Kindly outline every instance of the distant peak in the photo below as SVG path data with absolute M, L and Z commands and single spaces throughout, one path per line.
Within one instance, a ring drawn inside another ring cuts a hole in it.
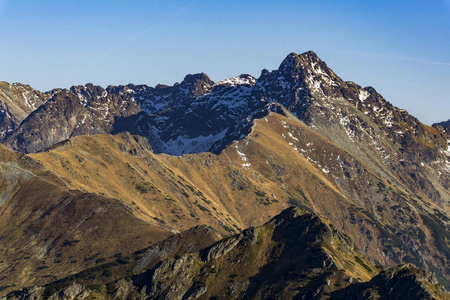
M 292 52 L 293 53 L 288 54 L 285 58 L 280 65 L 280 69 L 283 66 L 292 66 L 294 62 L 298 59 L 298 55 L 296 53 Z
M 293 52 L 292 52 L 286 56 L 286 57 L 283 61 L 280 66 L 280 68 L 284 69 L 289 68 L 300 68 L 300 64 L 306 66 L 310 68 L 315 64 L 325 65 L 325 63 L 318 57 L 316 53 L 310 50 L 299 55 Z
M 311 58 L 318 59 L 319 59 L 319 58 L 315 52 L 311 50 L 308 51 L 303 53 L 298 56 L 303 57 Z
M 443 127 L 447 129 L 447 128 L 450 129 L 450 118 L 449 120 L 434 124 L 433 125 L 433 126 L 438 125 Z
M 302 71 L 301 68 L 300 60 L 298 55 L 294 53 L 290 53 L 282 62 L 279 67 L 278 70 L 283 77 L 287 78 L 296 79 Z
M 186 75 L 184 79 L 181 84 L 186 83 L 195 83 L 199 81 L 201 81 L 210 84 L 214 84 L 214 83 L 206 74 L 202 72 L 203 73 L 191 74 Z
M 315 71 L 316 71 L 314 67 L 319 66 L 323 69 L 328 69 L 328 68 L 325 62 L 320 59 L 315 52 L 311 51 L 307 51 L 299 55 L 298 56 L 300 60 L 302 63 Z
M 310 50 L 301 54 L 297 54 L 294 52 L 289 53 L 283 61 L 281 65 L 287 65 L 285 64 L 291 65 L 295 62 L 297 61 L 308 62 L 317 62 L 321 61 L 319 57 L 318 57 L 316 53 Z
M 91 95 L 100 96 L 103 94 L 104 90 L 104 88 L 100 86 L 92 84 L 93 83 L 87 83 L 87 84 L 83 86 L 81 85 L 76 86 L 72 86 L 70 89 L 71 92 L 75 94 L 81 93 L 85 93 Z
M 214 86 L 214 82 L 204 73 L 198 73 L 196 74 L 190 74 L 186 75 L 184 79 L 181 83 L 180 86 L 185 89 L 189 90 L 190 97 L 194 97 L 194 98 L 202 96 L 210 90 L 210 88 Z
M 298 54 L 294 52 L 292 52 L 288 54 L 285 59 L 292 59 L 298 57 Z

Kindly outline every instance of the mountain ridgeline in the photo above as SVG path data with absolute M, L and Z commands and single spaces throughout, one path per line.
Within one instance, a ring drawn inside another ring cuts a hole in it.
M 43 93 L 21 84 L 0 83 L 0 148 L 2 182 L 0 186 L 0 247 L 1 261 L 0 293 L 4 294 L 34 285 L 41 286 L 9 294 L 13 297 L 60 297 L 65 292 L 76 291 L 87 297 L 90 285 L 98 285 L 95 293 L 107 298 L 177 298 L 189 299 L 214 297 L 239 298 L 295 297 L 353 299 L 359 294 L 364 299 L 401 296 L 405 285 L 426 298 L 446 298 L 437 282 L 450 289 L 450 121 L 428 126 L 387 101 L 373 88 L 342 80 L 313 51 L 300 54 L 290 53 L 275 71 L 263 70 L 258 78 L 245 74 L 215 83 L 204 73 L 186 76 L 182 82 L 169 86 L 134 85 L 101 87 L 90 84 Z M 301 237 L 317 224 L 327 237 L 317 239 L 311 244 L 290 241 L 289 230 L 302 232 Z M 182 251 L 167 245 L 187 237 L 192 247 Z M 135 263 L 143 259 L 146 246 L 152 260 L 137 272 Z M 170 268 L 181 268 L 183 274 L 167 274 Z M 304 257 L 296 257 L 303 246 L 308 249 Z M 272 275 L 272 270 L 286 281 L 284 285 Z M 118 224 L 121 230 L 110 230 L 111 222 Z M 299 219 L 306 218 L 309 225 L 298 225 Z M 220 256 L 206 253 L 222 248 Z M 168 247 L 170 254 L 155 255 Z M 219 238 L 233 236 L 213 246 Z M 293 205 L 302 208 L 283 211 Z M 290 222 L 276 221 L 287 216 Z M 195 238 L 197 230 L 203 242 Z
M 126 259 L 120 258 L 113 263 L 105 264 L 50 283 L 45 286 L 29 288 L 9 294 L 7 299 L 44 299 L 49 296 L 53 299 L 107 298 L 120 299 L 303 299 L 403 299 L 444 299 L 447 295 L 433 275 L 407 263 L 384 271 L 381 266 L 374 265 L 355 248 L 347 236 L 334 229 L 332 225 L 315 214 L 310 214 L 300 208 L 289 208 L 262 226 L 248 228 L 241 233 L 218 241 L 214 240 L 214 230 L 202 227 L 198 227 L 166 239 L 155 245 L 136 252 Z M 92 278 L 97 278 L 97 285 L 89 284 Z M 200 238 L 204 238 L 205 248 L 200 247 Z M 105 278 L 105 272 L 112 275 Z
M 265 116 L 271 111 L 279 111 L 280 105 L 306 124 L 346 151 L 367 161 L 378 171 L 385 166 L 395 175 L 416 174 L 402 179 L 416 192 L 422 191 L 435 202 L 441 202 L 441 196 L 416 164 L 433 164 L 441 161 L 440 167 L 446 169 L 446 155 L 442 152 L 448 150 L 448 134 L 437 125 L 433 128 L 423 124 L 403 110 L 396 108 L 386 101 L 371 87 L 363 88 L 351 82 L 344 82 L 311 51 L 300 55 L 289 54 L 277 70 L 271 72 L 264 70 L 258 79 L 245 75 L 215 83 L 210 80 L 206 74 L 187 75 L 181 83 L 170 86 L 159 85 L 154 88 L 143 85 L 110 86 L 106 89 L 91 85 L 73 87 L 69 90 L 52 91 L 53 97 L 47 101 L 49 94 L 36 92 L 34 98 L 46 103 L 32 112 L 19 126 L 16 118 L 11 118 L 10 130 L 4 133 L 3 143 L 20 152 L 31 153 L 42 151 L 73 136 L 107 133 L 114 134 L 125 131 L 148 138 L 154 152 L 175 155 L 205 152 L 219 153 L 234 140 L 242 139 L 249 133 L 253 119 Z M 448 178 L 442 177 L 441 181 L 448 187 Z

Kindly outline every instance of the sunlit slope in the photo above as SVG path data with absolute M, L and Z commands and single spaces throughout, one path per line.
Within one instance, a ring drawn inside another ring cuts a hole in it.
M 414 194 L 401 184 L 384 178 L 379 172 L 326 139 L 291 115 L 284 116 L 276 113 L 272 113 L 265 118 L 256 120 L 251 132 L 247 137 L 230 145 L 218 156 L 208 153 L 194 154 L 175 157 L 163 154 L 154 155 L 145 140 L 127 134 L 87 136 L 76 137 L 46 152 L 28 155 L 62 178 L 72 188 L 105 195 L 109 197 L 120 199 L 132 208 L 135 215 L 143 219 L 173 231 L 181 231 L 199 224 L 207 224 L 226 235 L 248 226 L 262 224 L 288 206 L 293 204 L 318 213 L 327 218 L 341 230 L 351 236 L 357 246 L 379 263 L 389 265 L 402 262 L 409 262 L 428 267 L 443 279 L 448 258 L 447 232 L 448 220 L 442 210 L 419 196 Z
M 121 253 L 125 256 L 171 235 L 171 232 L 136 217 L 122 201 L 97 194 L 87 193 L 77 190 L 70 190 L 62 179 L 46 170 L 38 163 L 26 156 L 16 153 L 4 146 L 0 146 L 0 291 L 2 295 L 12 289 L 16 289 L 36 284 L 41 285 L 59 278 L 64 277 L 100 263 L 115 260 L 114 255 Z
M 87 136 L 76 137 L 46 152 L 29 155 L 64 179 L 71 188 L 102 194 L 122 200 L 133 208 L 135 213 L 145 219 L 175 230 L 184 230 L 200 223 L 209 224 L 225 234 L 235 231 L 250 225 L 261 224 L 290 204 L 301 203 L 316 210 L 315 205 L 321 206 L 321 202 L 315 203 L 310 201 L 312 197 L 324 197 L 344 200 L 338 189 L 329 182 L 322 172 L 310 163 L 279 136 L 272 131 L 278 130 L 265 121 L 258 121 L 249 137 L 233 144 L 218 156 L 208 153 L 195 154 L 175 157 L 162 154 L 156 155 L 151 152 L 143 139 L 126 134 Z M 270 117 L 272 123 L 282 125 L 283 116 L 276 114 Z

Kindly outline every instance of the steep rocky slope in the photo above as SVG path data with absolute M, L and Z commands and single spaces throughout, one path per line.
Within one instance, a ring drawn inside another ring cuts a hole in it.
M 139 110 L 139 105 L 128 98 L 126 98 L 107 93 L 104 89 L 90 85 L 85 86 L 72 87 L 70 91 L 66 90 L 62 90 L 57 93 L 48 101 L 30 114 L 14 132 L 7 137 L 5 143 L 15 149 L 25 152 L 33 152 L 40 151 L 66 139 L 72 136 L 104 133 L 112 130 L 114 118 L 121 115 L 126 116 L 135 113 Z
M 0 139 L 4 139 L 7 134 L 16 129 L 27 116 L 50 98 L 57 90 L 45 93 L 40 92 L 33 89 L 28 85 L 24 85 L 19 83 L 10 84 L 6 82 L 0 82 Z
M 283 61 L 278 70 L 263 73 L 263 78 L 258 79 L 255 87 L 266 101 L 276 101 L 284 106 L 307 125 L 346 151 L 366 162 L 384 178 L 399 180 L 414 192 L 442 205 L 443 201 L 441 193 L 448 191 L 448 178 L 449 172 L 448 155 L 444 152 L 447 148 L 449 139 L 447 133 L 425 125 L 404 111 L 393 106 L 385 100 L 371 87 L 363 88 L 351 82 L 344 82 L 322 61 L 312 51 L 299 55 L 291 54 Z M 444 190 L 433 183 L 442 183 Z M 268 95 L 263 92 L 275 90 Z
M 121 266 L 104 265 L 100 268 L 90 269 L 91 281 L 82 273 L 49 284 L 43 287 L 35 287 L 9 294 L 7 299 L 22 298 L 44 299 L 50 296 L 51 299 L 63 299 L 70 295 L 79 299 L 99 297 L 106 299 L 286 299 L 373 299 L 377 297 L 397 299 L 407 296 L 411 299 L 445 299 L 449 296 L 430 274 L 411 265 L 404 265 L 378 273 L 382 267 L 374 265 L 358 252 L 349 238 L 336 230 L 328 222 L 313 214 L 309 214 L 298 208 L 289 208 L 260 227 L 246 229 L 241 233 L 200 249 L 190 245 L 197 245 L 199 230 L 205 233 L 204 229 L 196 228 L 163 241 L 147 249 L 134 254 L 135 260 L 126 262 Z M 104 276 L 106 270 L 111 271 L 109 278 Z

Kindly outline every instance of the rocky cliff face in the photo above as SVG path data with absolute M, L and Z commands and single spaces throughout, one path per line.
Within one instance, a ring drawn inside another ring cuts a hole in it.
M 424 125 L 405 111 L 394 107 L 371 87 L 363 88 L 352 82 L 344 82 L 322 61 L 312 51 L 299 55 L 292 53 L 283 61 L 278 70 L 271 72 L 264 71 L 257 81 L 252 95 L 257 99 L 279 103 L 310 127 L 346 151 L 366 162 L 384 177 L 401 181 L 416 193 L 422 193 L 437 203 L 442 204 L 441 194 L 433 187 L 432 181 L 444 181 L 447 190 L 448 167 L 446 151 L 448 142 L 448 134 L 443 131 Z M 439 175 L 430 179 L 429 168 Z M 447 175 L 439 176 L 443 173 Z
M 10 84 L 6 82 L 0 82 L 0 139 L 2 139 L 17 128 L 24 119 L 33 111 L 48 100 L 53 94 L 57 92 L 56 90 L 45 93 L 40 92 L 33 89 L 28 85 L 24 85 L 19 83 Z
M 66 90 L 59 91 L 48 101 L 30 114 L 15 131 L 6 138 L 5 143 L 13 148 L 26 153 L 41 151 L 69 138 L 72 136 L 97 134 L 111 131 L 113 128 L 114 119 L 119 116 L 127 116 L 139 111 L 139 105 L 129 99 L 119 95 L 110 94 L 102 88 L 87 84 L 84 88 L 83 86 L 72 87 L 70 91 Z

